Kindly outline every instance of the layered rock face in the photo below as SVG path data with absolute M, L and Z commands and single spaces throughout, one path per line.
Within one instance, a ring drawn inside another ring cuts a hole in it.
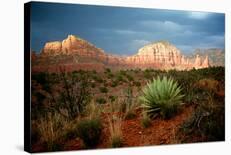
M 127 58 L 127 62 L 136 64 L 141 65 L 153 64 L 154 65 L 174 66 L 181 65 L 182 61 L 181 63 L 182 60 L 185 65 L 186 61 L 184 57 L 183 58 L 179 50 L 168 42 L 164 41 L 160 41 L 162 42 L 159 42 L 147 45 L 139 49 L 137 54 L 133 56 Z
M 155 67 L 159 69 L 180 69 L 178 70 L 186 69 L 190 69 L 194 68 L 198 69 L 202 68 L 206 68 L 210 66 L 208 56 L 206 56 L 202 63 L 202 59 L 198 54 L 193 60 L 193 62 L 190 62 L 188 58 L 181 54 L 180 50 L 168 42 L 166 41 L 158 41 L 160 42 L 153 43 L 145 46 L 139 49 L 137 54 L 133 56 L 127 57 L 126 60 L 127 64 L 133 64 L 140 67 L 146 67 L 144 66 L 151 67 Z
M 209 61 L 209 59 L 207 55 L 206 57 L 202 64 L 202 67 L 206 68 L 210 66 Z
M 98 64 L 97 66 L 113 67 L 122 68 L 139 68 L 146 69 L 144 68 L 165 69 L 176 69 L 183 70 L 181 69 L 201 68 L 210 67 L 208 56 L 203 61 L 198 54 L 196 57 L 194 63 L 190 62 L 188 58 L 181 54 L 180 50 L 168 42 L 166 41 L 161 41 L 147 45 L 143 47 L 138 50 L 137 54 L 127 57 L 123 57 L 107 54 L 101 49 L 96 47 L 92 44 L 84 40 L 73 35 L 69 35 L 66 39 L 61 42 L 59 41 L 50 42 L 46 43 L 40 55 L 40 61 L 38 62 L 43 62 L 43 64 L 54 65 L 82 66 L 84 70 L 84 66 L 93 66 L 94 70 L 94 64 Z
M 86 57 L 89 61 L 93 60 L 104 63 L 105 64 L 117 65 L 122 62 L 121 58 L 119 57 L 107 54 L 101 49 L 96 47 L 92 44 L 84 40 L 73 35 L 68 35 L 68 36 L 66 39 L 61 42 L 57 41 L 51 42 L 46 43 L 41 53 L 42 56 L 44 57 L 51 56 L 64 55 L 68 56 L 72 56 L 79 57 L 77 58 L 84 60 L 82 61 L 86 61 Z M 81 60 L 78 62 L 82 62 Z
M 46 55 L 45 56 L 49 55 L 53 55 L 66 54 L 66 55 L 77 54 L 85 56 L 92 56 L 101 55 L 105 55 L 104 51 L 103 50 L 96 47 L 90 43 L 84 40 L 73 35 L 68 35 L 68 37 L 64 40 L 62 42 L 58 41 L 50 42 L 46 43 L 42 51 L 42 55 Z

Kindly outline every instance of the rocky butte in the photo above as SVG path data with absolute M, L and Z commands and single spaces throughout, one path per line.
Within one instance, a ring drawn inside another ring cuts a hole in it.
M 115 69 L 120 69 L 139 68 L 144 69 L 148 68 L 159 69 L 169 69 L 186 70 L 194 68 L 205 68 L 210 66 L 208 56 L 203 60 L 198 54 L 192 62 L 182 54 L 180 50 L 170 43 L 166 41 L 160 41 L 156 42 L 146 45 L 138 50 L 137 54 L 130 56 L 125 57 L 109 54 L 85 40 L 80 38 L 73 35 L 68 35 L 68 37 L 62 41 L 47 42 L 44 47 L 39 54 L 35 56 L 33 52 L 33 58 L 32 67 L 34 71 L 56 71 L 58 66 L 64 66 L 68 70 L 76 70 L 80 69 L 93 70 L 91 69 L 99 70 L 103 70 L 106 66 Z

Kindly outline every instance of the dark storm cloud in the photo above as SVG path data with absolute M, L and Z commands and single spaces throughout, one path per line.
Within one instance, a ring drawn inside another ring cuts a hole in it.
M 179 11 L 152 9 L 117 7 L 94 6 L 86 5 L 57 4 L 51 3 L 38 3 L 34 2 L 32 6 L 31 23 L 32 21 L 32 50 L 40 51 L 46 41 L 51 41 L 62 40 L 67 37 L 68 34 L 73 34 L 89 41 L 108 52 L 116 54 L 128 55 L 136 53 L 139 48 L 146 44 L 160 40 L 167 40 L 175 45 L 184 52 L 191 52 L 196 48 L 224 48 L 224 33 L 225 18 L 224 14 L 201 12 Z

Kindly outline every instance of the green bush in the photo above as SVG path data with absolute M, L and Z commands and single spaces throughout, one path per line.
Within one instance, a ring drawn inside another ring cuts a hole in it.
M 103 83 L 103 79 L 97 75 L 93 75 L 92 77 L 95 81 L 99 83 Z
M 129 82 L 130 81 L 134 81 L 134 79 L 131 75 L 127 74 L 126 76 Z
M 125 81 L 122 75 L 117 75 L 116 80 L 116 81 L 121 82 L 125 82 Z
M 66 72 L 62 71 L 61 70 L 60 78 L 63 84 L 63 88 L 61 92 L 60 93 L 59 99 L 55 105 L 54 108 L 62 114 L 63 114 L 62 110 L 66 110 L 68 115 L 68 118 L 71 120 L 75 119 L 76 117 L 82 113 L 86 106 L 90 101 L 91 99 L 91 95 L 89 85 L 90 87 L 90 82 L 88 76 L 82 71 L 83 73 L 78 75 L 78 76 L 70 78 Z
M 106 103 L 106 99 L 102 98 L 97 98 L 96 101 L 98 104 L 105 104 Z
M 107 76 L 107 78 L 113 78 L 114 76 L 114 74 L 112 73 L 108 73 Z
M 101 93 L 107 93 L 108 92 L 108 88 L 104 87 L 100 87 L 99 89 Z
M 140 87 L 141 85 L 142 84 L 138 81 L 134 81 L 133 83 L 136 87 Z
M 94 88 L 95 88 L 96 84 L 95 86 L 95 83 L 91 83 L 91 87 Z
M 111 69 L 110 68 L 106 68 L 105 71 L 107 73 L 111 73 Z
M 185 135 L 182 137 L 191 137 L 195 136 L 200 137 L 206 137 L 208 141 L 221 141 L 225 140 L 225 122 L 224 107 L 224 103 L 220 103 L 225 101 L 220 101 L 218 97 L 213 95 L 212 93 L 208 93 L 203 95 L 205 99 L 200 99 L 199 103 L 192 115 L 192 116 L 183 123 L 180 128 L 179 132 L 183 133 Z M 185 141 L 185 138 L 181 140 Z
M 112 81 L 111 86 L 112 87 L 116 87 L 117 86 L 119 82 L 116 80 L 114 81 Z
M 108 97 L 111 102 L 114 102 L 115 101 L 117 97 L 112 95 L 111 95 Z
M 89 148 L 95 147 L 98 143 L 99 142 L 102 130 L 102 125 L 100 120 L 98 119 L 90 119 L 88 120 L 81 120 L 78 124 L 77 131 L 78 135 L 83 141 L 86 147 Z
M 184 95 L 182 95 L 181 91 L 181 87 L 179 87 L 177 82 L 176 82 L 170 78 L 169 79 L 165 77 L 164 76 L 161 80 L 159 77 L 157 79 L 153 79 L 153 81 L 149 82 L 147 85 L 143 90 L 143 95 L 139 97 L 142 102 L 142 106 L 149 116 L 152 117 L 159 115 L 164 118 L 170 118 L 174 114 L 176 113 L 178 108 L 181 103 L 181 99 L 182 99 Z

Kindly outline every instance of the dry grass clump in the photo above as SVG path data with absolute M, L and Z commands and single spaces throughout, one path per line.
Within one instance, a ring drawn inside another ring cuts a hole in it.
M 110 136 L 110 143 L 111 147 L 121 147 L 122 145 L 122 123 L 123 119 L 121 115 L 121 106 L 119 102 L 114 102 L 116 103 L 111 103 L 109 109 L 110 109 L 110 113 L 108 117 L 109 126 Z

